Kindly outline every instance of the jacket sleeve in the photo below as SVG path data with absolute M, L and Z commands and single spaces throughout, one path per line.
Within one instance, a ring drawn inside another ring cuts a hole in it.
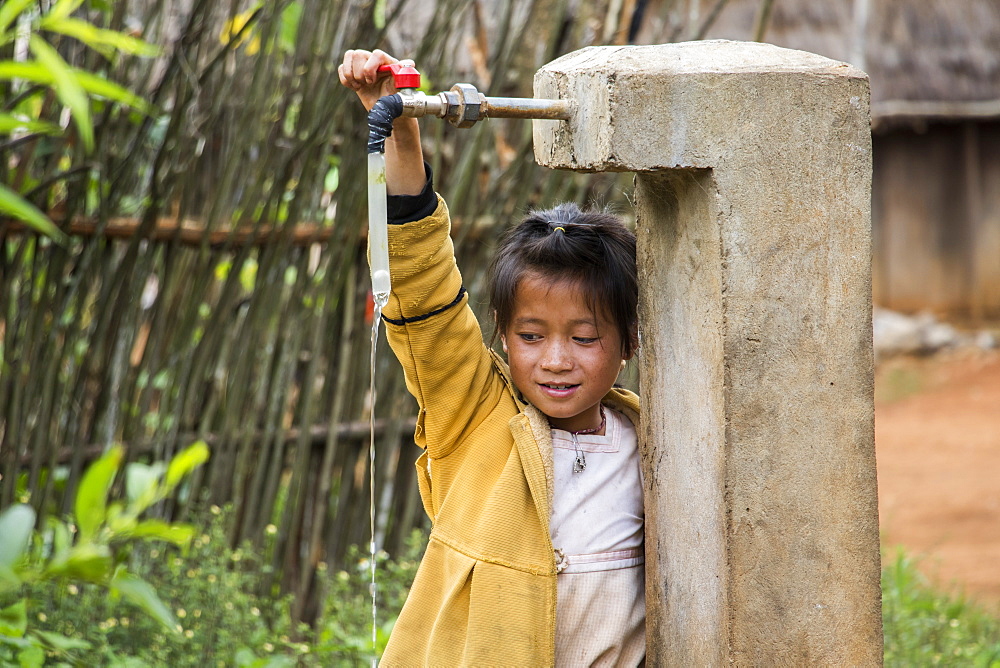
M 420 405 L 414 440 L 434 459 L 447 456 L 499 401 L 503 390 L 503 378 L 494 369 L 492 356 L 483 342 L 480 326 L 468 303 L 468 298 L 455 260 L 446 203 L 438 196 L 436 210 L 424 219 L 389 226 L 389 245 L 392 292 L 383 313 L 389 343 L 404 369 L 407 386 Z

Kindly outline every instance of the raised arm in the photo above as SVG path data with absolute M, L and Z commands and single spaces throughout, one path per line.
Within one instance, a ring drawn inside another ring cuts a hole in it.
M 454 257 L 447 206 L 433 193 L 425 170 L 416 119 L 400 118 L 394 122 L 392 134 L 386 142 L 387 190 L 397 207 L 407 211 L 389 219 L 389 249 L 392 291 L 382 314 L 389 342 L 405 371 L 407 386 L 420 405 L 415 441 L 434 459 L 450 455 L 485 415 L 484 408 L 499 402 L 504 387 L 502 377 L 494 372 L 493 358 L 483 343 L 480 327 L 472 311 Z M 367 110 L 382 96 L 396 92 L 390 77 L 380 77 L 377 67 L 398 61 L 381 51 L 348 50 L 339 69 L 341 83 L 354 90 Z

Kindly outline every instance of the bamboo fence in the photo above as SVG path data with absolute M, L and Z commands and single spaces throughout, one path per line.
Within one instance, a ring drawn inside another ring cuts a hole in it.
M 306 619 L 317 606 L 316 568 L 343 561 L 348 545 L 368 542 L 368 397 L 370 317 L 364 249 L 364 114 L 355 98 L 338 83 L 335 69 L 345 48 L 374 45 L 415 59 L 436 90 L 467 79 L 492 94 L 530 96 L 532 72 L 558 54 L 607 38 L 624 42 L 644 2 L 401 0 L 384 5 L 366 0 L 283 0 L 255 4 L 206 0 L 121 0 L 106 10 L 82 8 L 94 22 L 132 31 L 164 49 L 158 58 L 111 61 L 67 44 L 58 45 L 67 61 L 125 84 L 151 101 L 156 111 L 144 117 L 112 105 L 95 107 L 96 152 L 85 156 L 73 136 L 0 138 L 0 174 L 52 215 L 72 240 L 63 248 L 0 219 L 0 506 L 28 498 L 41 514 L 67 512 L 85 464 L 113 443 L 125 443 L 130 460 L 162 461 L 197 438 L 208 441 L 213 456 L 176 501 L 158 511 L 169 517 L 196 519 L 210 505 L 232 504 L 229 540 L 260 542 L 268 525 L 278 528 L 271 586 L 298 593 L 296 615 Z M 453 211 L 457 251 L 473 296 L 495 236 L 531 206 L 563 200 L 623 203 L 631 181 L 614 176 L 555 173 L 534 166 L 529 123 L 491 121 L 463 131 L 431 119 L 422 128 L 436 183 Z M 412 463 L 418 453 L 412 439 L 414 404 L 405 391 L 399 366 L 383 342 L 378 364 L 377 490 L 379 543 L 392 554 L 423 519 Z M 2 102 L 7 109 L 29 92 L 3 81 Z M 50 96 L 41 101 L 55 121 L 59 107 Z

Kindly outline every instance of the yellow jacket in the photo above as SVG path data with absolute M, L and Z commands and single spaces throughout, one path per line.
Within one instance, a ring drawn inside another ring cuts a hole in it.
M 544 415 L 522 400 L 511 382 L 505 362 L 484 345 L 480 327 L 470 307 L 454 257 L 447 207 L 439 197 L 435 214 L 418 221 L 390 226 L 389 237 L 393 290 L 384 312 L 388 341 L 405 369 L 407 387 L 420 404 L 414 439 L 425 450 L 416 463 L 421 498 L 433 525 L 423 560 L 381 662 L 385 666 L 553 666 L 556 599 L 556 567 L 549 526 L 552 491 L 552 448 L 550 428 Z M 624 412 L 638 428 L 638 396 L 625 390 L 611 389 L 604 402 Z

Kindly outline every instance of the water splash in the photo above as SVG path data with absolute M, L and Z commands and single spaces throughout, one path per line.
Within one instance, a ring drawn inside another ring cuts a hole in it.
M 377 348 L 378 336 L 382 310 L 388 301 L 389 291 L 377 292 L 373 295 L 374 306 L 371 339 L 370 378 L 370 445 L 369 450 L 370 526 L 370 591 L 372 603 L 372 652 L 371 667 L 375 668 L 377 664 L 377 603 L 376 566 L 375 487 L 375 442 L 376 370 Z

